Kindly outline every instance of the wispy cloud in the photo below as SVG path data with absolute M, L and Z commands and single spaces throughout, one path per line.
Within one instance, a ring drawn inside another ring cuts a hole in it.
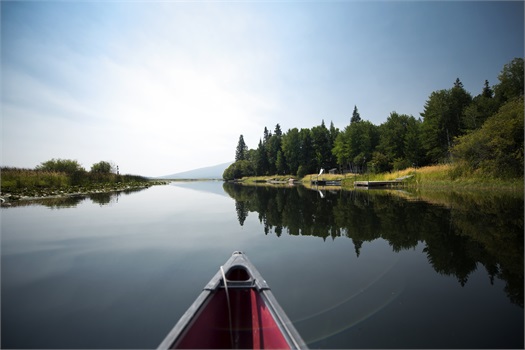
M 340 129 L 347 125 L 354 105 L 358 106 L 363 118 L 379 125 L 393 111 L 419 116 L 426 98 L 433 90 L 450 87 L 457 76 L 472 93 L 487 79 L 493 84 L 501 67 L 516 55 L 523 54 L 523 4 L 519 3 L 423 2 L 398 3 L 330 2 L 326 3 L 208 2 L 2 2 L 2 164 L 30 167 L 54 157 L 78 159 L 86 168 L 103 159 L 117 162 L 122 171 L 147 175 L 160 175 L 231 161 L 239 135 L 243 134 L 249 147 L 255 148 L 265 126 L 272 130 L 278 122 L 284 131 L 293 127 L 310 127 L 333 120 Z M 495 23 L 487 27 L 487 17 Z M 444 27 L 450 35 L 442 36 Z

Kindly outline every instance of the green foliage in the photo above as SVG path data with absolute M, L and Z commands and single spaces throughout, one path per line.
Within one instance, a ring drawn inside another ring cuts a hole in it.
M 303 165 L 300 165 L 297 171 L 297 177 L 302 178 L 304 178 L 308 173 L 306 169 Z
M 357 168 L 362 166 L 372 159 L 372 155 L 379 142 L 379 128 L 368 121 L 359 121 L 361 122 L 352 123 L 344 129 L 344 131 L 338 135 L 335 141 L 334 146 L 332 151 L 336 157 L 338 164 L 347 167 L 353 171 Z
M 78 187 L 90 188 L 101 185 L 130 184 L 144 183 L 149 181 L 147 178 L 135 175 L 123 175 L 96 173 L 91 173 L 81 170 L 70 173 L 59 171 L 50 171 L 44 170 L 40 167 L 34 169 L 21 169 L 17 168 L 3 167 L 1 170 L 1 193 L 22 194 L 31 196 L 43 191 L 52 190 L 59 190 L 63 192 L 77 191 Z
M 282 136 L 278 133 L 271 135 L 266 145 L 266 149 L 268 161 L 268 174 L 275 174 L 277 171 L 277 166 L 276 166 L 278 154 L 281 149 L 281 142 Z
M 420 162 L 420 152 L 419 133 L 420 123 L 413 116 L 401 115 L 393 111 L 384 124 L 380 125 L 380 141 L 377 148 L 384 156 L 387 159 L 381 159 L 381 165 L 386 160 L 389 166 L 385 164 L 380 168 L 384 171 L 393 169 L 398 169 L 404 165 L 411 166 Z M 378 160 L 378 154 L 374 157 Z
M 424 112 L 420 115 L 424 118 L 422 128 L 422 145 L 425 151 L 427 158 L 431 164 L 448 161 L 449 159 L 449 150 L 451 146 L 454 138 L 461 135 L 465 124 L 465 110 L 472 101 L 471 95 L 465 91 L 461 82 L 457 79 L 452 89 L 432 92 L 424 107 Z
M 471 104 L 465 109 L 463 126 L 465 131 L 471 131 L 480 128 L 485 121 L 492 115 L 497 112 L 499 104 L 497 100 L 484 93 L 474 97 L 474 98 Z
M 6 167 L 1 168 L 1 189 L 3 193 L 10 192 L 15 192 L 20 189 L 27 188 L 61 188 L 69 185 L 70 181 L 66 173 L 62 172 L 39 170 L 25 169 Z
M 327 170 L 337 167 L 344 172 L 362 173 L 367 171 L 366 166 L 372 167 L 369 171 L 376 172 L 398 170 L 410 167 L 452 163 L 451 151 L 455 140 L 467 134 L 472 136 L 466 140 L 473 144 L 480 143 L 486 144 L 489 138 L 494 149 L 516 149 L 512 159 L 520 161 L 518 138 L 503 140 L 489 123 L 481 134 L 476 134 L 498 111 L 502 104 L 523 95 L 523 59 L 518 58 L 505 65 L 499 77 L 500 83 L 492 88 L 486 79 L 480 94 L 473 98 L 458 77 L 450 89 L 444 89 L 432 92 L 425 104 L 421 119 L 392 112 L 385 123 L 377 126 L 361 118 L 355 105 L 350 123 L 340 132 L 331 122 L 328 130 L 323 122 L 318 126 L 300 129 L 294 128 L 283 134 L 279 124 L 275 127 L 273 135 L 265 126 L 263 136 L 256 150 L 248 150 L 241 135 L 236 154 L 236 161 L 245 160 L 249 163 L 240 163 L 225 172 L 225 179 L 232 179 L 252 173 L 258 176 L 289 173 L 294 174 L 308 174 L 317 173 L 321 167 Z M 462 145 L 456 149 L 456 161 L 470 159 L 466 151 L 462 153 Z M 486 149 L 480 146 L 478 159 L 491 156 L 482 154 Z M 480 167 L 475 164 L 474 169 L 489 169 L 489 166 Z M 510 131 L 511 126 L 507 125 L 501 128 Z M 508 165 L 514 161 L 507 159 L 504 163 Z
M 515 58 L 509 64 L 505 64 L 498 78 L 500 82 L 495 88 L 495 97 L 501 105 L 502 104 L 514 98 L 524 95 L 524 58 Z
M 458 162 L 462 162 L 467 169 L 474 172 L 479 171 L 496 178 L 501 177 L 519 177 L 523 176 L 524 159 L 524 107 L 523 98 L 519 98 L 511 101 L 502 106 L 497 114 L 487 120 L 480 129 L 458 138 L 457 142 L 452 151 Z
M 350 122 L 352 125 L 352 123 L 356 123 L 361 121 L 361 118 L 356 105 L 354 108 Z
M 286 174 L 287 172 L 287 167 L 286 163 L 285 158 L 281 150 L 279 150 L 277 154 L 276 165 L 276 173 L 279 174 Z
M 300 158 L 300 163 L 304 168 L 307 173 L 311 173 L 316 172 L 315 157 L 315 152 L 312 137 L 311 130 L 306 128 L 302 128 L 299 133 L 301 153 Z
M 375 151 L 372 155 L 372 159 L 370 163 L 371 171 L 374 173 L 382 173 L 390 171 L 393 168 L 391 162 L 385 154 L 380 152 Z
M 246 145 L 244 140 L 243 135 L 240 135 L 236 150 L 235 159 L 235 161 L 245 160 L 246 158 L 246 153 L 248 149 L 247 145 Z
M 331 151 L 332 147 L 330 139 L 330 133 L 325 125 L 323 120 L 321 125 L 313 127 L 311 130 L 313 144 L 315 167 L 316 172 L 321 168 L 329 169 L 336 165 L 332 163 L 332 158 L 333 156 Z
M 223 179 L 227 181 L 238 179 L 248 176 L 255 176 L 255 171 L 251 162 L 247 160 L 240 160 L 233 163 L 224 171 L 223 175 Z
M 63 159 L 56 159 L 52 159 L 42 163 L 36 167 L 36 170 L 44 171 L 57 172 L 63 172 L 67 174 L 73 174 L 77 172 L 82 172 L 86 170 L 75 160 Z
M 255 171 L 257 175 L 267 175 L 268 169 L 269 169 L 267 153 L 266 150 L 265 145 L 260 139 L 258 147 L 256 151 L 255 162 Z
M 289 169 L 292 174 L 296 174 L 300 165 L 301 145 L 299 131 L 297 128 L 293 128 L 283 135 L 282 140 L 282 147 L 283 153 L 288 165 Z
M 93 164 L 91 168 L 91 172 L 94 173 L 105 174 L 110 174 L 108 173 L 112 172 L 112 167 L 110 163 L 105 161 L 100 161 L 100 162 Z

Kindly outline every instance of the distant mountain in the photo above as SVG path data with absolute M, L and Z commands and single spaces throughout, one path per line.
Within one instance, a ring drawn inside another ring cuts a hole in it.
M 227 167 L 233 163 L 233 161 L 227 163 L 219 164 L 214 166 L 206 167 L 178 173 L 158 177 L 156 178 L 163 179 L 222 179 L 223 172 Z

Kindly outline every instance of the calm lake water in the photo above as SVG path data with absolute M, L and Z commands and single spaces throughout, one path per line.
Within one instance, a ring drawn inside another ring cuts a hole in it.
M 191 182 L 157 186 L 141 191 L 57 200 L 1 208 L 1 348 L 155 348 L 234 250 L 243 250 L 268 282 L 279 302 L 311 348 L 524 348 L 523 276 L 524 272 L 523 195 L 500 195 L 444 193 L 415 194 L 381 191 L 317 191 L 299 187 L 249 187 L 218 182 Z

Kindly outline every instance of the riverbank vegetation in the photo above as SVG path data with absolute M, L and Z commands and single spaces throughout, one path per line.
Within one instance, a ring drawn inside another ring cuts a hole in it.
M 327 182 L 340 181 L 342 189 L 354 189 L 354 181 L 392 181 L 401 178 L 403 182 L 402 187 L 409 188 L 424 188 L 428 190 L 441 190 L 445 189 L 464 190 L 470 190 L 493 189 L 517 192 L 523 192 L 525 189 L 523 179 L 514 177 L 508 178 L 492 177 L 482 173 L 470 173 L 466 174 L 463 169 L 458 169 L 458 165 L 450 164 L 437 165 L 418 168 L 411 167 L 406 169 L 381 173 L 365 173 L 359 174 L 355 173 L 337 174 L 309 174 L 300 179 L 291 175 L 269 176 L 261 176 L 245 177 L 237 180 L 237 182 L 250 185 L 263 183 L 270 184 L 282 183 L 289 184 L 291 179 L 296 183 L 300 183 L 308 187 L 316 186 L 312 181 L 329 181 Z
M 1 183 L 0 192 L 3 199 L 18 199 L 24 197 L 44 197 L 83 193 L 95 193 L 115 191 L 125 189 L 147 187 L 160 183 L 139 175 L 122 175 L 108 162 L 102 161 L 93 165 L 90 171 L 86 171 L 76 160 L 60 159 L 53 159 L 42 163 L 34 169 L 7 167 L 1 167 Z
M 451 88 L 432 92 L 425 104 L 420 118 L 392 112 L 385 122 L 378 126 L 361 118 L 356 105 L 348 125 L 341 131 L 332 124 L 327 128 L 324 122 L 310 129 L 293 128 L 283 133 L 278 123 L 273 133 L 265 127 L 257 148 L 249 149 L 241 134 L 236 150 L 235 162 L 224 171 L 223 178 L 229 180 L 258 176 L 283 176 L 287 174 L 296 178 L 304 178 L 309 174 L 318 174 L 321 169 L 348 177 L 365 176 L 372 181 L 376 175 L 383 178 L 400 171 L 414 172 L 420 175 L 412 180 L 420 184 L 431 180 L 437 184 L 467 184 L 474 181 L 486 184 L 503 184 L 523 182 L 524 152 L 524 63 L 523 58 L 516 58 L 504 66 L 498 77 L 499 83 L 491 87 L 486 79 L 479 95 L 473 97 L 465 88 L 458 77 Z M 423 169 L 431 169 L 426 177 Z

